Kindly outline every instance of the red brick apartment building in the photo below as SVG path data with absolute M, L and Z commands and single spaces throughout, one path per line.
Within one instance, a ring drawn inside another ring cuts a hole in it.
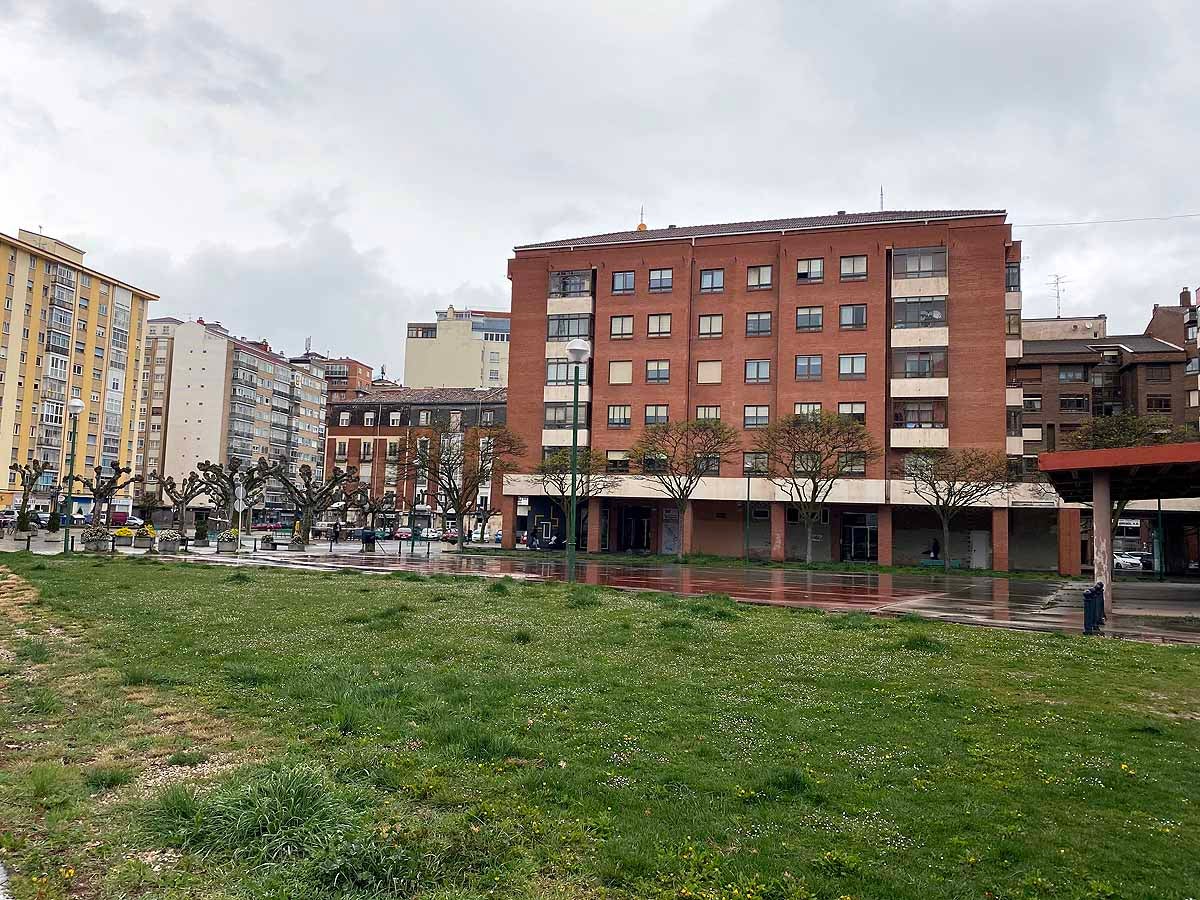
M 919 561 L 939 532 L 933 513 L 887 474 L 909 450 L 926 447 L 981 447 L 1021 456 L 1021 391 L 1007 383 L 1006 368 L 1021 357 L 1020 250 L 1002 209 L 952 211 L 886 211 L 614 233 L 517 246 L 508 266 L 512 292 L 511 366 L 508 423 L 530 446 L 521 470 L 530 472 L 542 454 L 570 445 L 570 386 L 566 383 L 565 343 L 576 336 L 593 342 L 590 378 L 581 391 L 581 442 L 606 455 L 613 471 L 625 471 L 624 457 L 646 422 L 716 416 L 742 431 L 744 452 L 752 450 L 755 426 L 815 407 L 861 418 L 887 452 L 858 478 L 846 479 L 834 488 L 828 522 L 814 536 L 822 558 L 901 564 Z M 631 474 L 610 495 L 590 501 L 582 526 L 589 550 L 687 552 L 741 555 L 746 544 L 752 554 L 779 559 L 799 555 L 806 536 L 777 489 L 767 479 L 743 477 L 744 459 L 734 459 L 701 483 L 683 523 L 651 482 Z M 1011 548 L 1021 568 L 1078 570 L 1079 510 L 1059 510 L 1052 499 L 976 509 L 958 525 L 949 553 L 969 564 L 1008 568 Z M 523 527 L 556 529 L 555 513 L 531 477 L 510 474 L 504 487 L 505 540 Z M 516 520 L 517 500 L 530 497 L 528 521 Z M 1064 558 L 1044 536 L 1061 532 Z

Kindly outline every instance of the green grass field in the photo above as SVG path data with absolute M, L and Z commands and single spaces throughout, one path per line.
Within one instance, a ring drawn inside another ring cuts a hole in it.
M 0 853 L 16 897 L 273 898 L 758 898 L 1187 898 L 1200 896 L 1200 654 L 1194 649 L 735 605 L 728 600 L 460 579 L 271 571 L 81 557 L 63 561 L 10 553 L 0 560 L 38 589 L 35 597 L 15 578 L 0 583 Z

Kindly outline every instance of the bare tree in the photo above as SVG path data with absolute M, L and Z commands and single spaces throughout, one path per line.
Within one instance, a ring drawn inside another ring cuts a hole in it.
M 364 483 L 357 489 L 347 492 L 347 506 L 358 510 L 363 519 L 364 526 L 374 530 L 377 515 L 396 511 L 396 496 L 394 492 L 387 492 L 380 496 L 372 496 L 368 485 Z
M 692 495 L 702 477 L 718 474 L 720 465 L 739 447 L 739 432 L 719 420 L 706 419 L 674 422 L 646 427 L 629 452 L 630 462 L 641 471 L 641 477 L 654 483 L 657 489 L 672 500 L 683 523 Z M 682 540 L 676 558 L 683 560 Z
M 465 543 L 469 535 L 465 533 L 464 523 L 469 514 L 477 514 L 485 521 L 499 512 L 489 504 L 484 508 L 479 507 L 480 492 L 486 492 L 493 481 L 512 469 L 517 459 L 525 453 L 526 443 L 517 434 L 502 426 L 476 429 L 467 433 L 447 427 L 433 426 L 426 441 L 418 440 L 416 450 L 409 464 L 410 470 L 426 475 L 442 499 L 442 508 L 454 513 L 460 541 Z
M 218 520 L 231 523 L 238 486 L 244 489 L 246 509 L 252 508 L 262 496 L 270 475 L 270 467 L 261 457 L 258 464 L 244 467 L 239 459 L 233 459 L 224 464 L 216 463 L 206 460 L 198 464 L 197 468 L 210 488 L 209 495 L 213 500 Z
M 183 481 L 177 483 L 173 476 L 168 476 L 162 483 L 163 490 L 171 500 L 174 508 L 173 513 L 174 526 L 181 531 L 184 529 L 184 521 L 187 508 L 195 499 L 210 493 L 211 485 L 193 470 Z
M 995 496 L 1008 493 L 1019 481 L 1005 454 L 1000 452 L 973 448 L 947 450 L 921 450 L 910 453 L 902 466 L 895 471 L 895 476 L 911 483 L 914 492 L 934 510 L 942 523 L 944 567 L 949 571 L 951 564 L 950 541 L 951 524 L 957 515 L 967 508 L 981 504 Z
M 14 463 L 10 465 L 10 471 L 18 474 L 21 486 L 21 499 L 16 520 L 17 531 L 30 531 L 29 510 L 30 499 L 43 473 L 48 468 L 47 464 L 34 458 L 27 466 Z
M 262 475 L 272 477 L 278 481 L 295 506 L 300 516 L 300 542 L 309 543 L 312 525 L 316 516 L 328 508 L 341 497 L 345 496 L 346 483 L 357 481 L 357 468 L 352 466 L 343 469 L 335 467 L 324 481 L 319 480 L 310 465 L 304 464 L 299 467 L 297 477 L 293 479 L 282 462 L 269 463 L 264 459 L 260 459 L 257 468 Z
M 880 448 L 865 426 L 844 416 L 825 412 L 817 415 L 797 415 L 778 419 L 756 434 L 755 451 L 765 454 L 767 461 L 767 477 L 787 495 L 807 527 L 805 562 L 812 562 L 813 533 L 836 481 L 861 470 L 880 456 Z
M 575 495 L 579 503 L 586 504 L 590 498 L 600 496 L 619 485 L 619 476 L 608 472 L 606 457 L 598 451 L 582 448 L 578 451 L 575 484 Z M 547 497 L 559 507 L 565 517 L 570 515 L 570 502 L 572 483 L 570 451 L 564 450 L 555 453 L 543 460 L 535 470 L 535 474 Z M 599 527 L 599 523 L 589 523 L 589 527 Z
M 118 461 L 112 461 L 109 466 L 112 472 L 106 475 L 103 466 L 98 465 L 93 468 L 94 475 L 90 477 L 78 475 L 74 476 L 75 480 L 93 495 L 93 525 L 102 525 L 106 527 L 110 524 L 111 513 L 110 504 L 113 497 L 120 491 L 132 484 L 140 484 L 144 481 L 141 475 L 131 476 L 132 469 L 128 466 L 122 466 Z

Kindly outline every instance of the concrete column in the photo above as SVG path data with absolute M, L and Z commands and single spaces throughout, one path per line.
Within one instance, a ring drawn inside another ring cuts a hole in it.
M 786 560 L 786 504 L 779 502 L 773 502 L 769 504 L 770 514 L 770 553 L 772 562 L 782 562 Z
M 601 500 L 597 497 L 590 497 L 588 501 L 588 514 L 587 521 L 588 525 L 586 551 L 590 553 L 596 553 L 600 551 L 601 543 Z
M 681 549 L 683 554 L 687 555 L 694 552 L 694 512 L 693 503 L 689 501 L 686 506 L 683 512 L 680 524 L 680 535 Z
M 1112 525 L 1111 476 L 1109 470 L 1095 470 L 1093 477 L 1093 529 L 1094 567 L 1096 581 L 1104 585 L 1105 615 L 1111 614 L 1113 598 L 1112 569 Z
M 992 544 L 992 569 L 999 571 L 1009 571 L 1009 511 L 1007 507 L 992 508 L 991 540 Z
M 1081 509 L 1061 506 L 1057 512 L 1058 538 L 1058 574 L 1069 576 L 1079 576 L 1082 570 L 1080 554 L 1081 540 Z
M 886 566 L 893 565 L 894 553 L 893 522 L 891 505 L 880 505 L 877 509 L 877 539 L 878 543 L 877 550 L 877 561 L 879 565 Z
M 516 545 L 515 530 L 517 499 L 516 495 L 502 495 L 500 500 L 502 528 L 502 549 L 514 549 Z

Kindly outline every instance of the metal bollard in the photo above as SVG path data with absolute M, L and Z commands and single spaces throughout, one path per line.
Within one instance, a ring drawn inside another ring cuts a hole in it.
M 32 539 L 31 535 L 27 535 L 26 540 L 26 552 L 30 551 L 31 547 L 31 539 Z

